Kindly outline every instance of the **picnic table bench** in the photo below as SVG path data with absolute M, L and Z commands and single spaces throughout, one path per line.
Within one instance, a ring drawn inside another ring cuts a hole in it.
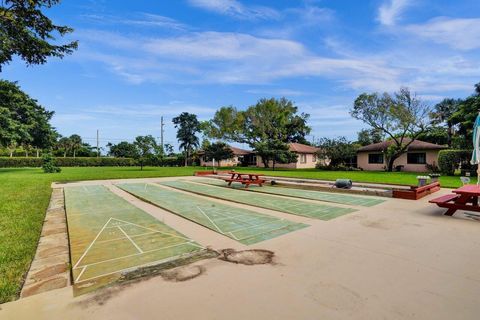
M 476 185 L 466 185 L 464 186 L 452 191 L 452 194 L 448 194 L 431 200 L 428 202 L 436 204 L 440 207 L 447 208 L 445 215 L 451 216 L 458 210 L 462 210 L 480 212 L 480 208 L 478 204 L 478 199 L 480 196 L 480 186 Z
M 230 172 L 228 173 L 232 176 L 229 178 L 222 179 L 226 182 L 228 182 L 228 186 L 230 186 L 234 182 L 242 183 L 248 189 L 249 185 L 254 184 L 261 186 L 260 187 L 264 184 L 266 180 L 262 178 L 263 174 L 246 173 L 234 172 Z

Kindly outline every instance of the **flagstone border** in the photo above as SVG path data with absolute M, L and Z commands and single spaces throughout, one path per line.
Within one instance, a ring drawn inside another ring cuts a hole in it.
M 21 298 L 71 285 L 67 228 L 64 200 L 63 188 L 53 188 L 49 206 L 47 210 L 41 234 L 37 248 L 36 254 L 26 277 L 21 293 Z

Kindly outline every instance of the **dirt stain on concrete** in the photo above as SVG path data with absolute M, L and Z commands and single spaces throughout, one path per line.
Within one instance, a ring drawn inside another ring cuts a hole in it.
M 225 261 L 238 264 L 248 265 L 275 264 L 274 259 L 275 255 L 272 251 L 260 249 L 256 249 L 237 251 L 233 249 L 224 249 L 219 252 L 220 254 L 219 259 Z
M 188 265 L 165 271 L 160 273 L 161 277 L 166 281 L 177 282 L 187 281 L 195 278 L 205 273 L 206 269 L 202 266 Z

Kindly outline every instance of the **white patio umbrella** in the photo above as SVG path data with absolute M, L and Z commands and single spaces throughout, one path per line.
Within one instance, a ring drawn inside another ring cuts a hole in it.
M 471 164 L 473 165 L 477 164 L 477 166 L 480 162 L 480 111 L 479 114 L 476 119 L 474 124 L 473 137 L 473 151 L 471 160 Z M 480 166 L 479 164 L 477 171 L 477 185 L 479 185 L 480 183 Z

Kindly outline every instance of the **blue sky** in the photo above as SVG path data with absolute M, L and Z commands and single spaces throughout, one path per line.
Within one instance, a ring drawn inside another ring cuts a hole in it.
M 445 97 L 465 97 L 473 92 L 473 85 L 480 81 L 480 0 L 451 1 L 439 0 L 292 1 L 202 0 L 150 1 L 83 1 L 65 0 L 47 12 L 57 24 L 70 24 L 76 31 L 68 38 L 79 39 L 79 50 L 62 60 L 51 58 L 46 65 L 28 67 L 18 59 L 3 69 L 2 77 L 18 81 L 22 88 L 46 107 L 56 112 L 53 122 L 62 135 L 78 133 L 91 143 L 98 128 L 103 145 L 109 141 L 131 140 L 138 135 L 160 135 L 160 115 L 164 116 L 167 124 L 165 142 L 175 143 L 175 131 L 170 119 L 184 111 L 195 113 L 202 120 L 208 120 L 219 107 L 227 105 L 245 108 L 263 97 L 286 97 L 294 101 L 302 111 L 311 114 L 312 137 L 346 136 L 353 139 L 363 124 L 352 119 L 348 113 L 356 96 L 362 92 L 391 91 L 407 86 L 432 104 Z

